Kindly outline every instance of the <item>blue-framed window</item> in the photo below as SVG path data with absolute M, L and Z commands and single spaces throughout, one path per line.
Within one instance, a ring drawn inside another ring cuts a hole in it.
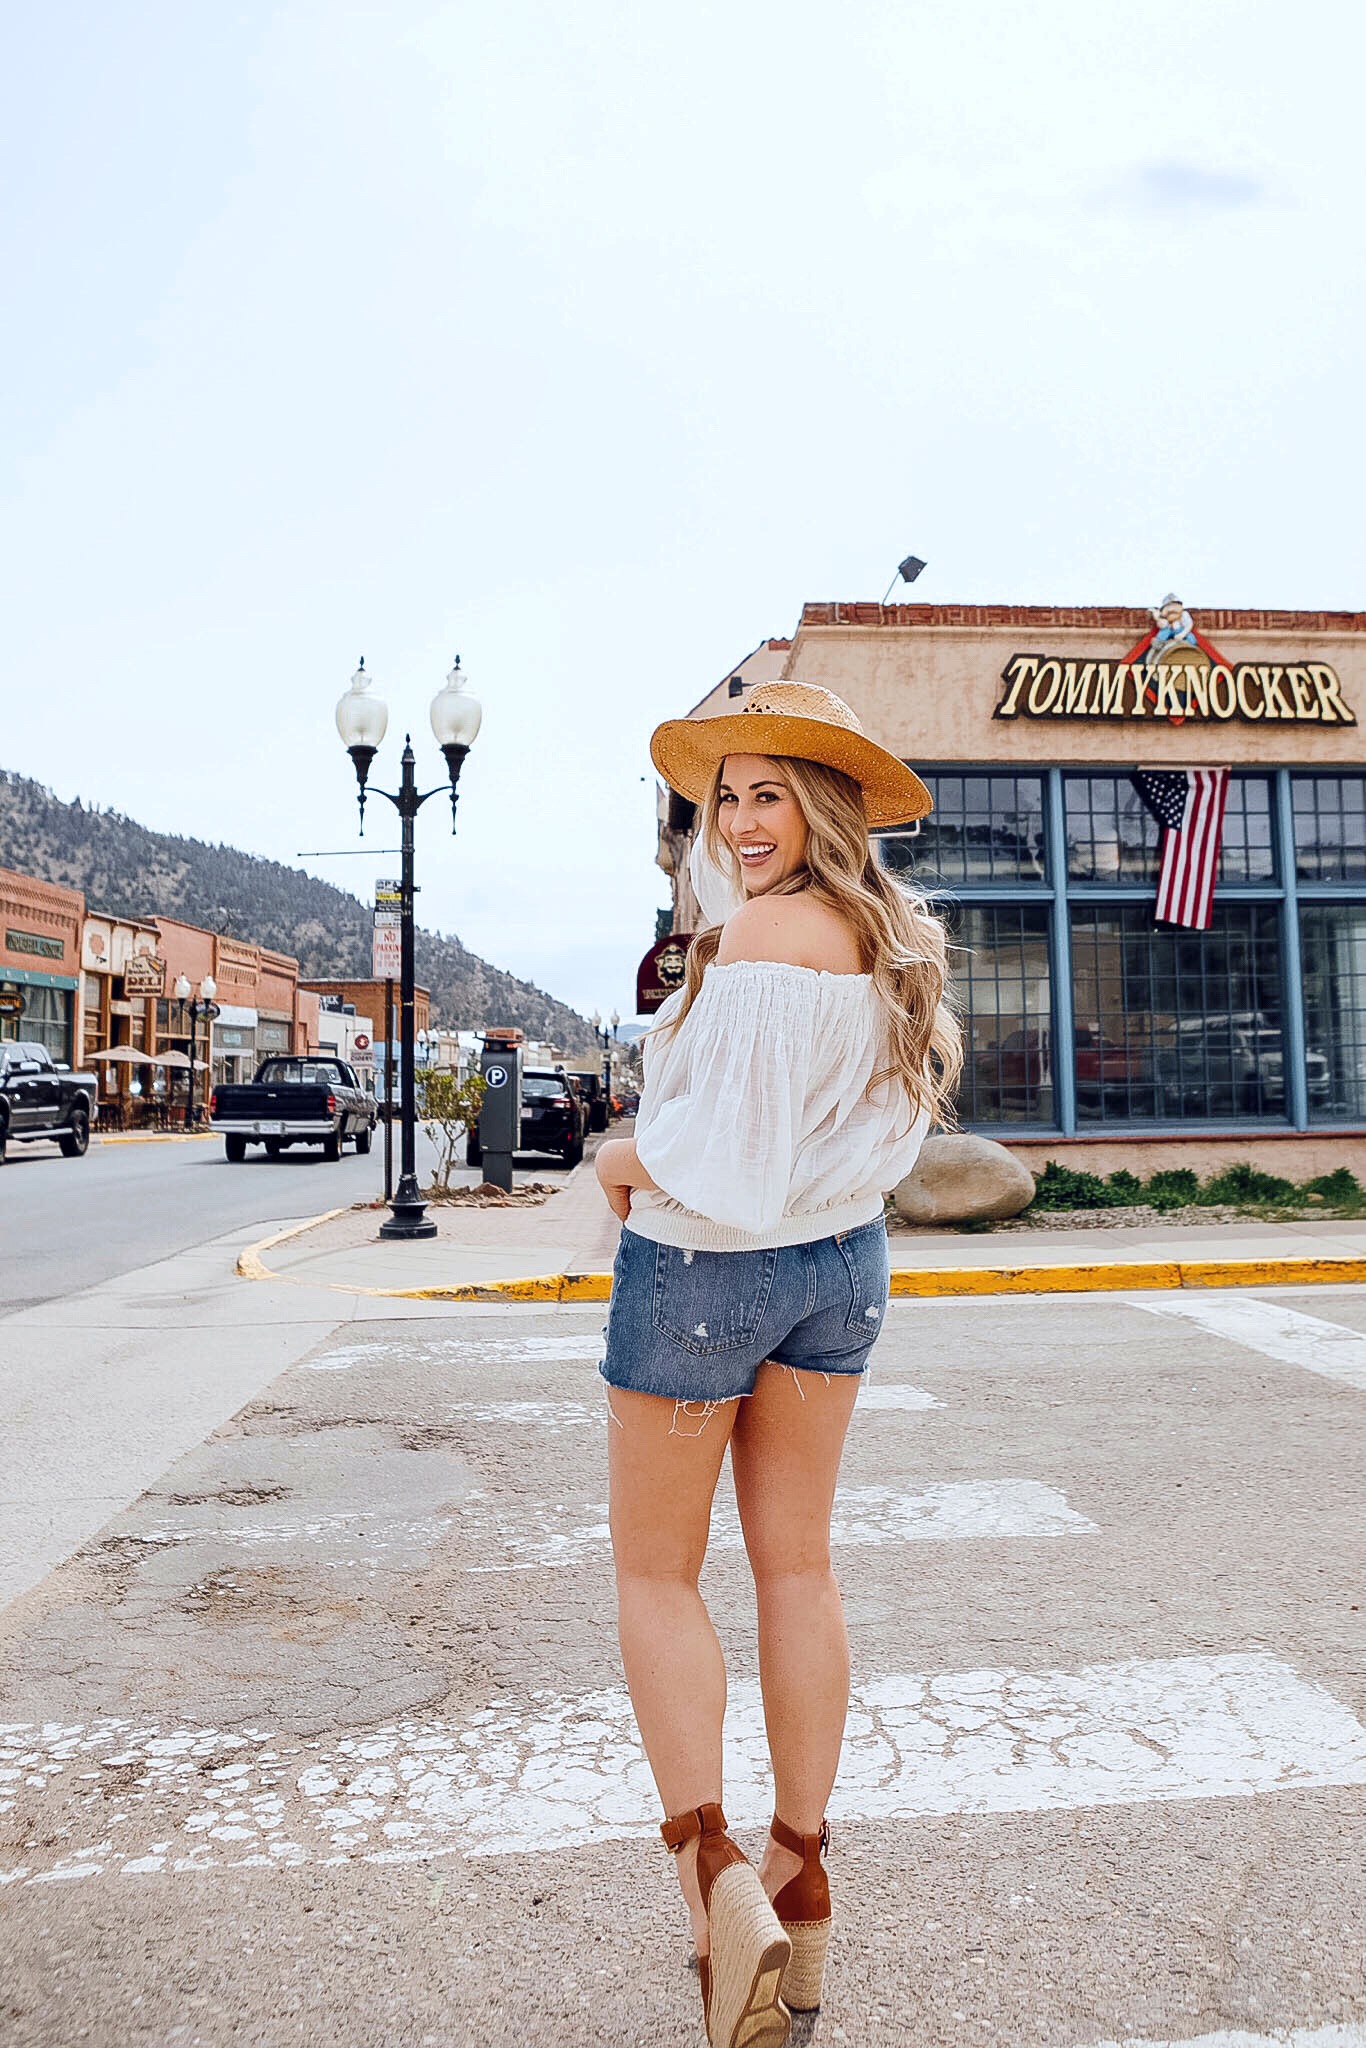
M 879 858 L 929 891 L 947 917 L 967 1049 L 959 1112 L 968 1127 L 1012 1133 L 1148 1132 L 1175 1127 L 1357 1127 L 1366 1122 L 1366 773 L 1272 769 L 1235 772 L 1230 785 L 1212 925 L 1203 933 L 1156 925 L 1153 915 L 1160 833 L 1126 776 L 1060 768 L 1025 771 L 956 768 L 924 771 L 937 805 L 918 829 L 879 835 Z

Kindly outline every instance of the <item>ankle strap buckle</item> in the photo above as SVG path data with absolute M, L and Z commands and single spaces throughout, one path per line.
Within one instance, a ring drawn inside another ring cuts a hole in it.
M 684 1814 L 670 1817 L 663 1822 L 660 1830 L 666 1849 L 675 1856 L 692 1840 L 709 1833 L 726 1834 L 727 1824 L 723 1810 L 718 1803 L 709 1803 L 699 1806 Z

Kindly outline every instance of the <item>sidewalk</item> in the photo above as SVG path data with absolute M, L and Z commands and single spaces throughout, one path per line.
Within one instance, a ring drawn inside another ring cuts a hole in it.
M 432 1207 L 438 1237 L 411 1243 L 382 1243 L 376 1234 L 386 1212 L 371 1208 L 338 1211 L 250 1248 L 238 1265 L 243 1277 L 284 1279 L 356 1293 L 396 1294 L 419 1299 L 606 1300 L 620 1227 L 602 1197 L 590 1158 L 568 1175 L 563 1186 L 540 1207 L 483 1209 Z M 1254 1220 L 1201 1227 L 1163 1226 L 1005 1233 L 897 1232 L 891 1235 L 892 1293 L 900 1296 L 1170 1288 L 1189 1286 L 1344 1284 L 1366 1281 L 1366 1223 L 1328 1220 L 1272 1225 Z

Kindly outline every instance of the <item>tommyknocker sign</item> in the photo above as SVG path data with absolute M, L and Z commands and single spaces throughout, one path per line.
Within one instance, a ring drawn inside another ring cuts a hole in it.
M 1199 648 L 1172 647 L 1155 661 L 1063 658 L 1044 654 L 1015 654 L 1002 672 L 1002 692 L 993 715 L 998 718 L 1158 719 L 1222 722 L 1233 720 L 1356 725 L 1356 716 L 1344 699 L 1336 670 L 1321 661 L 1286 664 L 1210 661 Z

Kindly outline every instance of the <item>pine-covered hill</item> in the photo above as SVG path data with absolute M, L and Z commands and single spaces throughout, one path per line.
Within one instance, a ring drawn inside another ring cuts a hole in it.
M 0 866 L 82 891 L 90 908 L 128 916 L 167 915 L 296 956 L 304 979 L 370 977 L 370 911 L 357 898 L 302 871 L 231 848 L 154 832 L 113 811 L 64 802 L 33 780 L 0 769 Z M 590 1049 L 594 1038 L 587 1022 L 560 1001 L 471 954 L 456 938 L 418 929 L 416 936 L 417 981 L 431 990 L 434 1020 L 450 1028 L 476 1029 L 506 1023 L 574 1052 Z

